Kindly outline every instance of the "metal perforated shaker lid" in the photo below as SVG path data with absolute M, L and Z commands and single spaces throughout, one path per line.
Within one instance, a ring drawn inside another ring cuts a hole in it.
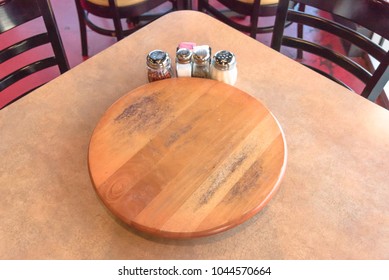
M 222 51 L 218 51 L 214 56 L 213 63 L 215 68 L 219 70 L 229 70 L 235 67 L 236 63 L 236 59 L 234 54 L 230 52 L 225 50 L 220 50 Z
M 154 50 L 150 52 L 147 57 L 147 64 L 150 68 L 157 69 L 162 68 L 167 66 L 171 63 L 170 60 L 169 55 L 165 52 L 161 50 Z

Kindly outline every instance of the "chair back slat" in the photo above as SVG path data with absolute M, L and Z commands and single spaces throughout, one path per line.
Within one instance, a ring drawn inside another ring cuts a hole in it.
M 50 57 L 35 62 L 27 65 L 17 70 L 12 73 L 1 79 L 0 80 L 0 91 L 4 90 L 5 89 L 11 85 L 32 74 L 42 70 L 56 65 L 57 63 L 55 58 L 54 57 Z
M 49 0 L 3 0 L 0 4 L 0 32 L 5 40 L 12 41 L 13 35 L 7 31 L 19 28 L 20 25 L 26 26 L 18 30 L 18 34 L 23 35 L 31 20 L 39 18 L 43 20 L 42 24 L 45 28 L 45 32 L 35 35 L 26 35 L 20 41 L 15 43 L 0 50 L 0 64 L 21 54 L 28 55 L 31 50 L 42 45 L 50 45 L 52 49 L 48 54 L 41 52 L 42 58 L 28 65 L 14 66 L 20 69 L 9 70 L 10 73 L 0 79 L 0 98 L 4 89 L 15 83 L 20 81 L 30 75 L 52 66 L 58 66 L 60 73 L 64 73 L 69 69 L 69 65 L 66 56 L 52 8 Z M 0 99 L 0 109 L 12 103 L 32 90 L 24 92 L 15 92 L 10 88 L 7 92 L 6 102 Z
M 10 30 L 22 24 L 32 20 L 36 18 L 40 17 L 40 11 L 38 5 L 36 1 L 22 0 L 8 0 L 3 3 L 0 7 L 0 34 Z
M 0 63 L 2 63 L 22 53 L 30 50 L 34 48 L 39 46 L 44 45 L 50 42 L 47 33 L 42 33 L 21 41 L 10 46 L 0 51 Z
M 347 88 L 351 91 L 353 91 L 352 90 L 349 86 L 339 79 L 322 70 L 309 65 L 310 64 L 304 64 L 303 62 L 303 65 L 318 73 L 322 75 Z
M 333 0 L 329 1 L 317 0 L 299 0 L 297 2 L 311 6 L 349 20 L 370 30 L 384 37 L 389 37 L 389 31 L 388 27 L 389 21 L 388 13 L 389 7 L 389 2 L 386 0 Z
M 361 49 L 367 52 L 375 58 L 380 61 L 385 57 L 386 51 L 380 46 L 375 43 L 370 39 L 362 34 L 357 32 L 349 27 L 342 25 L 332 20 L 315 16 L 316 15 L 307 14 L 297 11 L 290 11 L 287 16 L 287 20 L 313 27 L 317 28 L 330 33 L 339 37 L 355 45 Z
M 348 57 L 341 54 L 333 50 L 318 44 L 308 41 L 297 38 L 290 37 L 286 35 L 283 39 L 283 46 L 291 47 L 303 50 L 322 57 L 328 60 L 333 62 L 352 73 L 362 81 L 366 84 L 372 76 L 370 72 L 360 65 Z

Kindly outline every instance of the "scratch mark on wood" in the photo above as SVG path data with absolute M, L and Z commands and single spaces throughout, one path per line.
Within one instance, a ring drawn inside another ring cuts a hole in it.
M 208 202 L 220 187 L 237 169 L 244 161 L 247 157 L 247 153 L 241 153 L 234 158 L 223 168 L 217 173 L 215 178 L 213 180 L 207 192 L 204 193 L 201 197 L 199 201 L 200 206 L 208 203 Z
M 113 120 L 116 122 L 120 122 L 129 125 L 127 128 L 130 132 L 133 132 L 139 130 L 149 129 L 154 127 L 161 123 L 169 109 L 166 105 L 162 106 L 157 96 L 158 92 L 149 96 L 143 97 L 123 110 L 124 111 Z
M 166 147 L 169 147 L 177 141 L 180 137 L 184 135 L 192 129 L 192 124 L 188 124 L 188 125 L 183 127 L 176 131 L 175 131 L 166 139 L 165 144 Z
M 237 197 L 244 195 L 252 188 L 256 187 L 256 184 L 258 181 L 263 172 L 262 161 L 261 159 L 256 160 L 251 166 L 244 174 L 238 182 L 233 186 L 228 195 L 228 197 L 227 201 L 230 202 Z

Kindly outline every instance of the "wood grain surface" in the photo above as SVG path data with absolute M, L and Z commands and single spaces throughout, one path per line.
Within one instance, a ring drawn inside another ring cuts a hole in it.
M 231 228 L 250 218 L 267 204 L 277 188 L 285 170 L 287 154 L 285 140 L 280 126 L 272 114 L 256 99 L 234 87 L 211 80 L 192 78 L 166 79 L 165 80 L 144 85 L 132 91 L 115 102 L 104 114 L 97 125 L 91 138 L 89 149 L 89 169 L 92 180 L 99 197 L 110 210 L 124 222 L 142 231 L 160 236 L 174 238 L 187 238 L 211 235 Z

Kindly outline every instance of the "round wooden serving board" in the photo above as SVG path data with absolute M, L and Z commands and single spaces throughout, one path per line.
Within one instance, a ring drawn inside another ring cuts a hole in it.
M 186 238 L 205 236 L 227 230 L 247 220 L 265 206 L 274 193 L 280 182 L 286 166 L 286 148 L 284 136 L 278 123 L 272 114 L 257 100 L 239 89 L 213 80 L 193 78 L 178 78 L 155 82 L 139 87 L 121 98 L 108 109 L 99 122 L 92 136 L 89 149 L 89 164 L 90 174 L 96 190 L 104 204 L 118 217 L 126 223 L 142 231 L 163 237 Z

